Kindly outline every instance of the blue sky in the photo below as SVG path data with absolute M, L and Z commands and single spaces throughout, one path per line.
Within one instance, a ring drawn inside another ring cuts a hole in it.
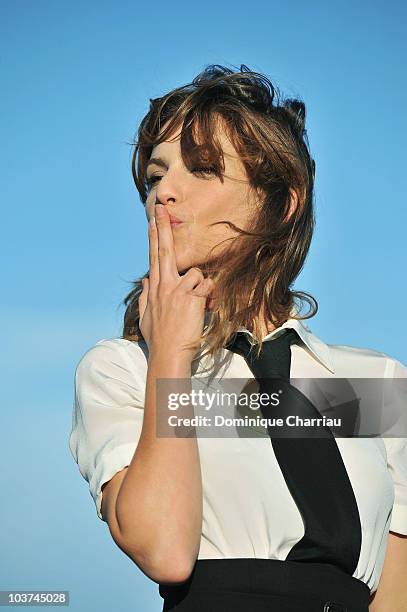
M 147 228 L 144 211 L 131 179 L 129 144 L 152 98 L 189 81 L 209 63 L 237 66 L 243 63 L 269 77 L 288 96 L 298 95 L 307 103 L 309 144 L 316 163 L 316 233 L 304 270 L 294 287 L 314 294 L 321 310 L 308 324 L 325 342 L 372 348 L 386 353 L 407 364 L 405 340 L 406 266 L 405 231 L 407 216 L 403 179 L 405 175 L 406 11 L 404 2 L 261 2 L 243 7 L 231 2 L 192 3 L 85 1 L 3 0 L 0 5 L 1 135 L 0 196 L 2 204 L 1 244 L 3 267 L 3 298 L 1 302 L 3 349 L 0 354 L 3 377 L 3 475 L 1 589 L 70 589 L 72 611 L 142 610 L 146 612 L 162 609 L 156 585 L 143 575 L 112 542 L 106 525 L 97 518 L 91 497 L 68 451 L 67 438 L 70 429 L 74 369 L 80 358 L 97 340 L 120 335 L 124 308 L 119 304 L 131 287 L 129 283 L 148 267 Z

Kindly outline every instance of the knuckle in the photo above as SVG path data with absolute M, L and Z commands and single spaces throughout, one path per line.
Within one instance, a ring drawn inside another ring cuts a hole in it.
M 190 270 L 191 275 L 201 278 L 204 278 L 204 276 L 200 268 L 196 267 L 191 267 Z

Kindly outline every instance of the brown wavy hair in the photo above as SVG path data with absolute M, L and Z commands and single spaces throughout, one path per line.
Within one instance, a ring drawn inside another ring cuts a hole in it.
M 213 355 L 227 343 L 240 326 L 251 328 L 261 351 L 261 339 L 252 328 L 254 319 L 264 308 L 264 315 L 277 327 L 290 318 L 307 319 L 315 315 L 318 309 L 317 301 L 308 293 L 289 289 L 302 269 L 309 250 L 315 224 L 314 211 L 314 191 L 315 163 L 310 154 L 305 122 L 306 110 L 302 99 L 283 98 L 277 87 L 264 75 L 253 71 L 243 64 L 235 71 L 224 66 L 211 64 L 195 77 L 192 82 L 174 89 L 161 97 L 150 100 L 150 108 L 139 125 L 132 158 L 132 175 L 142 203 L 146 203 L 148 192 L 146 169 L 153 147 L 166 140 L 177 129 L 181 128 L 180 140 L 181 154 L 185 165 L 190 171 L 204 159 L 215 168 L 215 172 L 222 181 L 224 166 L 222 149 L 216 139 L 216 129 L 220 119 L 245 168 L 250 186 L 258 196 L 258 204 L 249 227 L 244 230 L 227 220 L 218 222 L 227 224 L 239 234 L 227 239 L 232 244 L 220 254 L 210 258 L 200 267 L 205 277 L 209 276 L 215 281 L 217 308 L 210 312 L 209 322 L 204 329 L 201 337 L 208 354 Z M 122 303 L 126 306 L 122 338 L 134 341 L 141 340 L 138 299 L 142 289 L 142 278 L 148 277 L 148 270 L 144 276 L 132 281 L 133 287 Z M 305 315 L 299 315 L 305 299 L 311 310 Z M 293 214 L 288 214 L 293 200 L 295 204 Z M 168 122 L 166 129 L 161 129 Z

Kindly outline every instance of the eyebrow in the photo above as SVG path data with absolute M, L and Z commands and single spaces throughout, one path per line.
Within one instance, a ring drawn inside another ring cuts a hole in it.
M 153 157 L 151 158 L 150 158 L 147 164 L 146 169 L 151 165 L 153 164 L 165 169 L 166 170 L 168 170 L 168 166 L 167 164 L 162 158 L 158 157 Z

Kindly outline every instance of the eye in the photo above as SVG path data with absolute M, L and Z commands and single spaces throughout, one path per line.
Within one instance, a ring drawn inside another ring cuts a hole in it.
M 210 166 L 206 167 L 197 167 L 193 168 L 193 172 L 195 173 L 202 174 L 209 174 L 216 173 L 216 168 L 213 166 Z M 154 174 L 149 177 L 146 177 L 146 183 L 149 189 L 151 189 L 158 181 L 163 176 L 159 175 L 154 175 Z
M 151 176 L 146 178 L 146 183 L 149 189 L 150 188 L 158 181 L 156 180 L 162 177 L 159 175 L 153 175 Z
M 193 169 L 193 172 L 202 173 L 204 174 L 209 173 L 216 173 L 216 168 L 213 166 L 210 166 L 206 167 L 198 167 Z

